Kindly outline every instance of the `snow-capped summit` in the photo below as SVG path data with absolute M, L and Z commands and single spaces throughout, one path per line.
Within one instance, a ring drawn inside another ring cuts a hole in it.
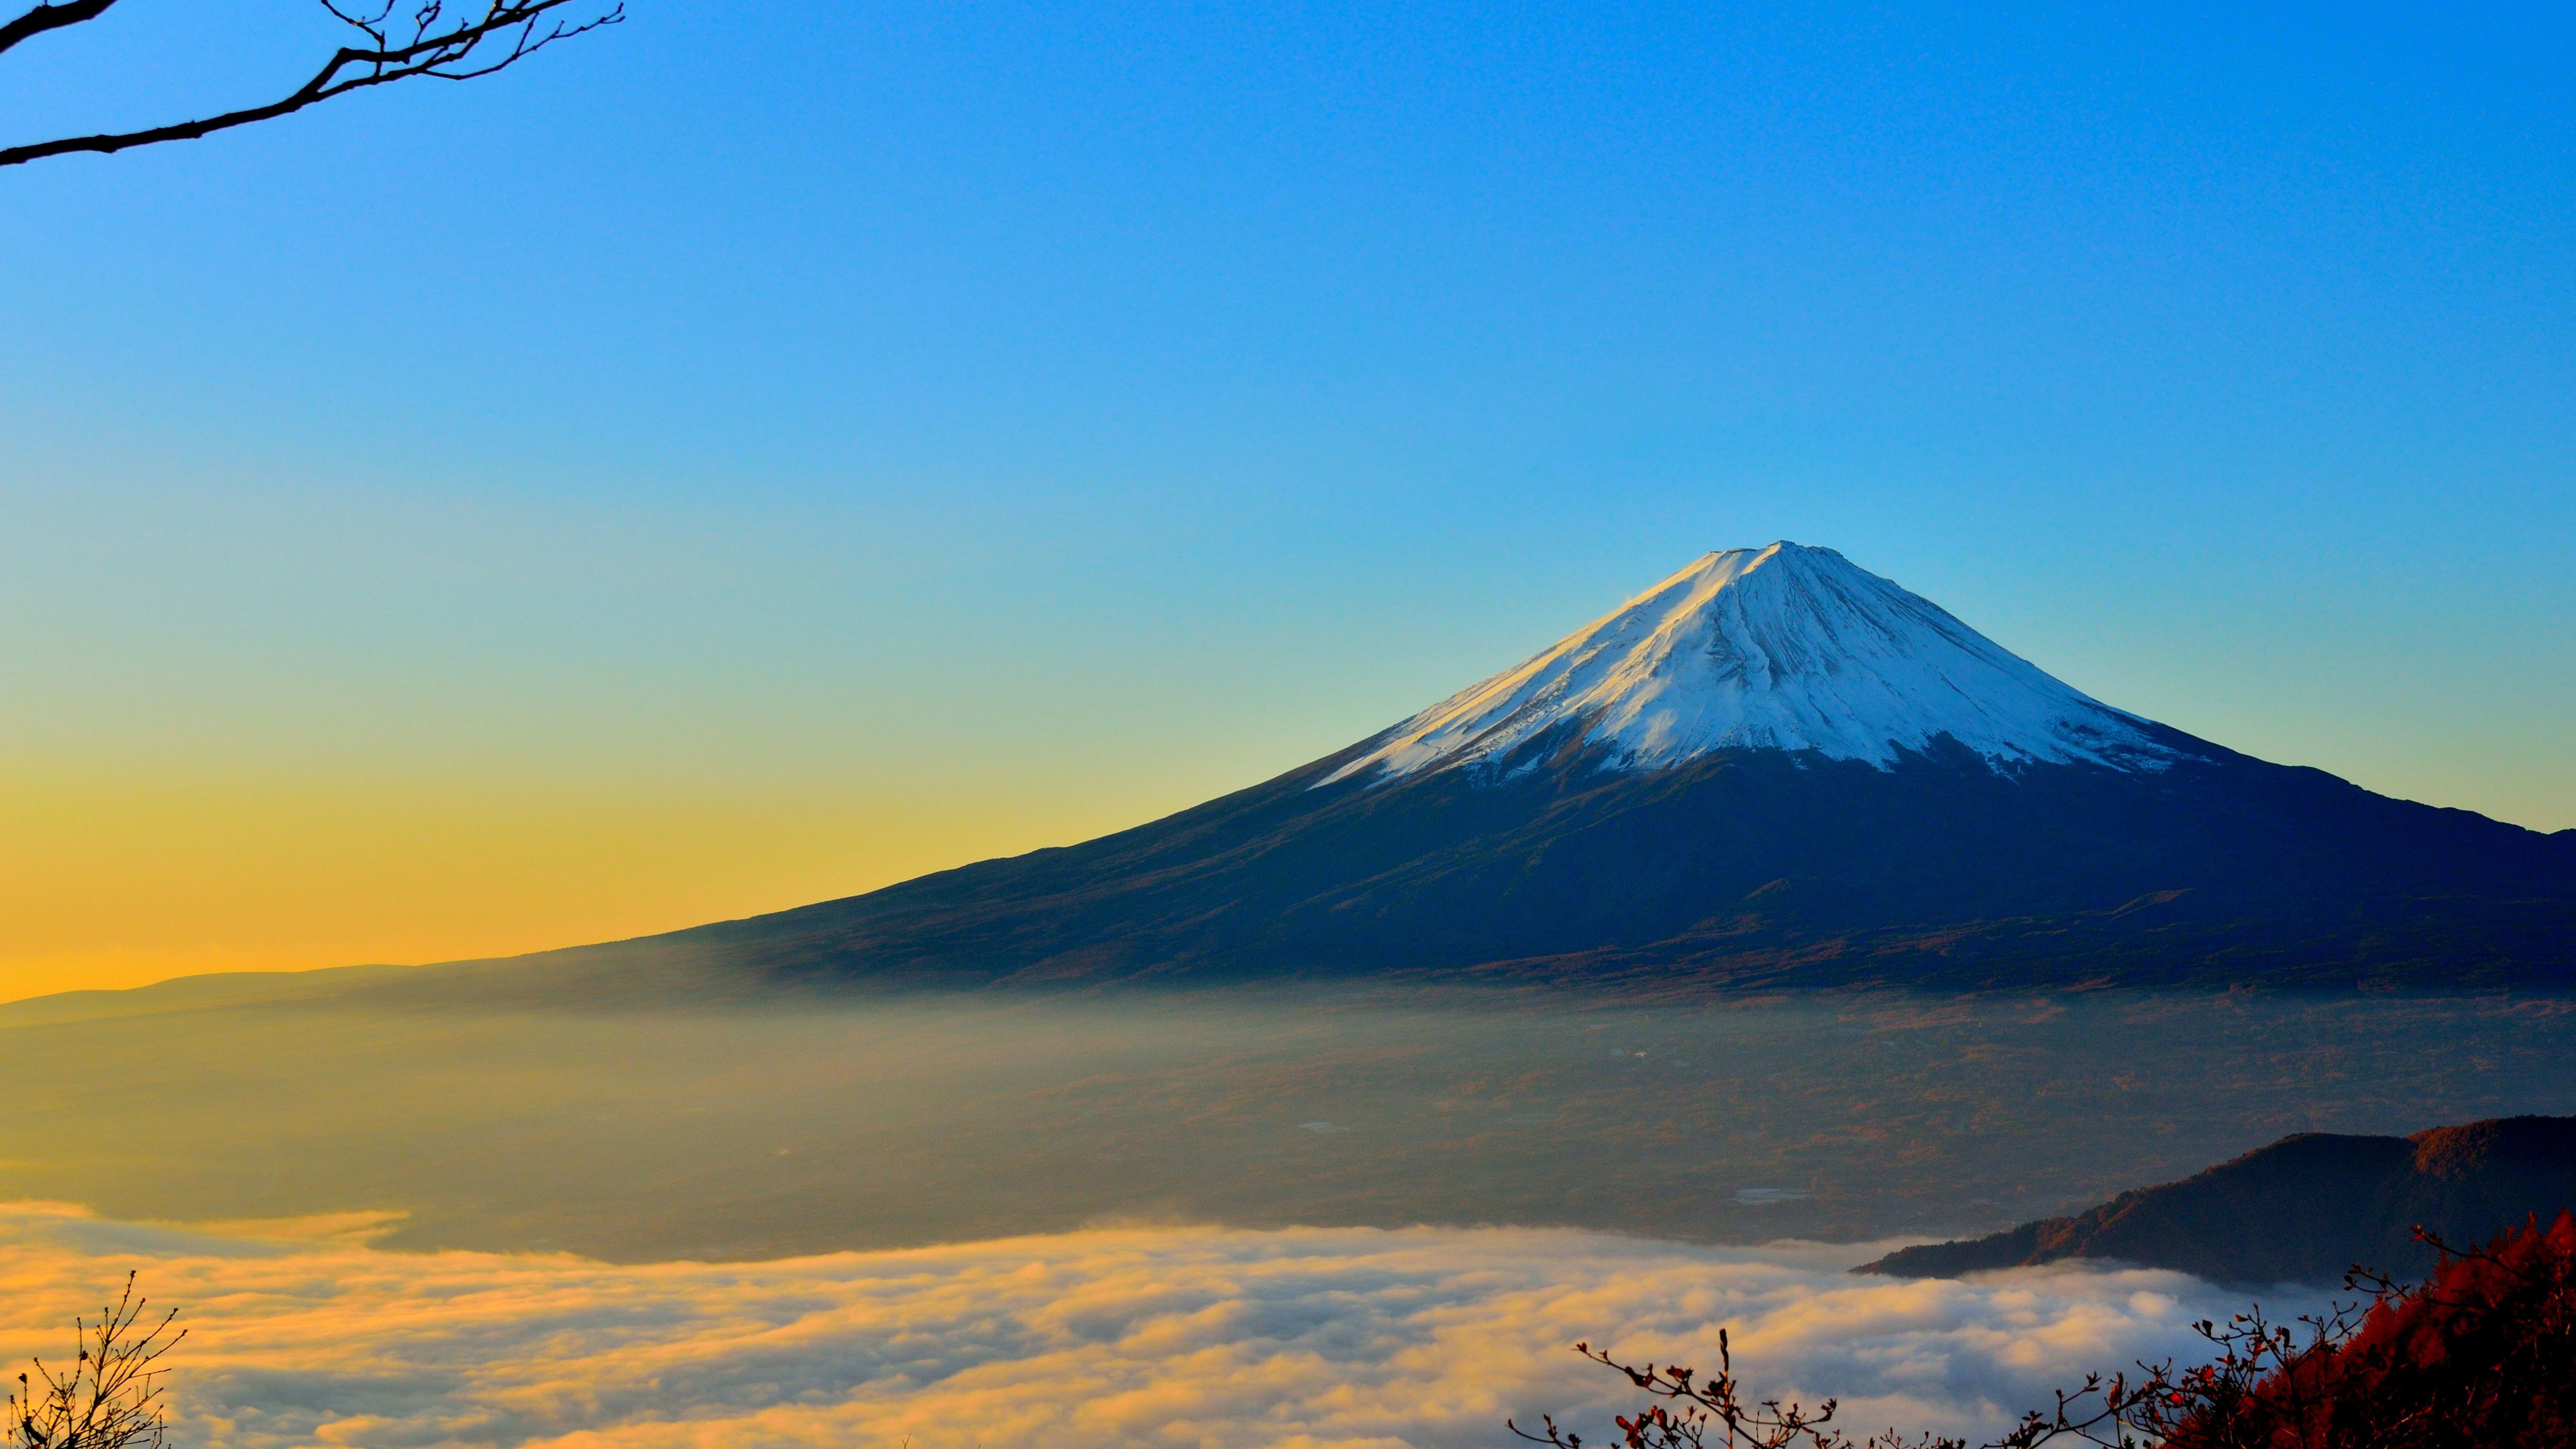
M 1807 751 L 1889 767 L 1946 735 L 2003 770 L 2032 763 L 2085 763 L 2129 770 L 2164 768 L 2177 753 L 2139 727 L 2146 722 L 2093 700 L 1979 634 L 1938 606 L 1828 549 L 1783 543 L 1709 553 L 1612 613 L 1517 667 L 1487 679 L 1396 726 L 1324 783 L 1373 771 L 1381 781 L 1498 759 L 1543 733 L 1575 726 L 1585 743 L 1606 748 L 1606 769 L 1651 769 L 1728 747 Z

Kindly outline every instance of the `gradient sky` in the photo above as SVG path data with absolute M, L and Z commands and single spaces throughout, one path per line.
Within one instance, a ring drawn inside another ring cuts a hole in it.
M 1629 6 L 736 5 L 633 0 L 631 22 L 471 86 L 404 86 L 207 141 L 0 171 L 0 671 L 0 996 L 201 971 L 465 957 L 640 933 L 812 900 L 1140 821 L 1313 758 L 1530 653 L 1710 548 L 1790 539 L 1842 548 L 2094 695 L 2244 750 L 2546 829 L 2576 823 L 2576 13 L 2565 7 L 1980 8 Z M 146 122 L 284 89 L 332 39 L 296 0 L 126 0 L 108 19 L 0 57 L 0 137 Z

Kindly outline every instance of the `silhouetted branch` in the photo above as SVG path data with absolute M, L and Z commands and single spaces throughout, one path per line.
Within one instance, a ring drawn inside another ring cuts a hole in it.
M 1733 1371 L 1728 1331 L 1719 1329 L 1719 1371 L 1702 1380 L 1690 1366 L 1629 1365 L 1585 1342 L 1574 1345 L 1578 1354 L 1626 1375 L 1635 1387 L 1660 1400 L 1629 1416 L 1615 1417 L 1621 1449 L 1811 1449 L 1966 1449 L 1962 1441 L 1924 1436 L 1908 1440 L 1891 1431 L 1856 1442 L 1831 1425 L 1839 1404 L 1830 1398 L 1811 1411 L 1794 1402 L 1770 1400 L 1747 1404 Z M 1559 1449 L 1583 1449 L 1583 1437 L 1561 1428 L 1551 1416 L 1543 1416 L 1541 1432 L 1532 1433 L 1508 1419 L 1505 1426 L 1521 1439 Z
M 346 10 L 332 0 L 321 0 L 332 16 L 366 36 L 367 45 L 340 48 L 304 85 L 278 100 L 213 116 L 136 131 L 67 138 L 0 149 L 0 167 L 75 152 L 111 153 L 136 146 L 194 138 L 288 114 L 352 91 L 415 77 L 462 81 L 495 73 L 554 43 L 623 21 L 623 0 L 579 23 L 546 17 L 574 0 L 486 0 L 481 16 L 442 28 L 444 0 L 426 0 L 399 37 L 389 23 L 396 0 L 371 13 Z M 75 0 L 64 5 L 40 5 L 0 29 L 0 51 L 26 36 L 96 18 L 115 0 Z
M 153 1322 L 144 1319 L 147 1300 L 135 1297 L 135 1276 L 130 1272 L 119 1301 L 104 1308 L 96 1325 L 75 1320 L 77 1354 L 70 1368 L 58 1372 L 37 1359 L 33 1378 L 22 1372 L 10 1401 L 6 1440 L 9 1449 L 160 1449 L 164 1442 L 159 1360 L 186 1336 L 186 1329 L 170 1335 L 175 1309 Z
M 0 26 L 0 52 L 4 52 L 32 36 L 93 19 L 114 4 L 117 0 L 70 0 L 62 4 L 38 4 L 17 18 Z

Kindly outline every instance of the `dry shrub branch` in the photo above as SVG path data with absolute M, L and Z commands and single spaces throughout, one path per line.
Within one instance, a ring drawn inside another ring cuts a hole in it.
M 58 1370 L 37 1359 L 30 1373 L 20 1373 L 9 1404 L 8 1449 L 161 1449 L 166 1428 L 160 1360 L 186 1336 L 184 1328 L 172 1333 L 175 1309 L 148 1320 L 148 1301 L 136 1295 L 134 1275 L 130 1272 L 118 1301 L 103 1307 L 96 1323 L 75 1319 L 76 1355 L 70 1367 Z
M 623 20 L 622 0 L 602 10 L 564 12 L 575 0 L 489 0 L 451 16 L 442 0 L 427 0 L 403 19 L 395 16 L 403 0 L 386 0 L 381 9 L 369 10 L 321 0 L 324 9 L 358 38 L 327 56 L 305 82 L 277 98 L 214 115 L 135 130 L 56 138 L 0 148 L 0 167 L 71 153 L 109 153 L 144 145 L 190 139 L 286 115 L 357 90 L 418 78 L 464 81 L 493 74 L 555 43 Z M 0 25 L 0 54 L 36 36 L 99 20 L 118 0 L 68 0 L 64 3 L 40 3 Z

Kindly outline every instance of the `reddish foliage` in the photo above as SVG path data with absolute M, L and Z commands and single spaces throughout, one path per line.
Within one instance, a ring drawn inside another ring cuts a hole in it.
M 2330 1446 L 2474 1446 L 2503 1449 L 2576 1444 L 2576 1219 L 2564 1213 L 2545 1232 L 2535 1222 L 2480 1251 L 2446 1253 L 2432 1280 L 2409 1293 L 2384 1293 L 2353 1336 L 2297 1355 L 2240 1394 L 2215 1397 L 2173 1427 L 2171 1449 L 2326 1449 Z
M 2433 1278 L 2412 1289 L 2357 1270 L 2351 1281 L 2373 1291 L 2368 1313 L 2356 1320 L 2357 1306 L 2308 1320 L 2309 1342 L 2251 1310 L 2220 1326 L 2198 1325 L 2219 1355 L 2194 1368 L 2140 1364 L 2140 1378 L 2093 1376 L 2047 1411 L 2034 1411 L 1990 1449 L 2030 1449 L 2062 1439 L 2113 1449 L 2148 1444 L 2180 1449 L 2556 1449 L 2576 1444 L 2576 1218 L 2564 1213 L 2544 1232 L 2535 1221 L 2480 1250 L 2461 1251 L 2418 1231 L 2441 1255 Z M 1635 1366 L 1581 1343 L 1577 1351 L 1625 1374 L 1656 1403 L 1615 1421 L 1624 1449 L 1965 1449 L 1959 1440 L 1884 1434 L 1857 1441 L 1834 1426 L 1832 1400 L 1812 1411 L 1776 1401 L 1749 1402 L 1736 1381 L 1722 1330 L 1719 1373 L 1701 1380 L 1688 1367 Z M 1564 1449 L 1580 1449 L 1582 1439 L 1549 1419 L 1537 1434 L 1510 1426 L 1522 1438 Z

